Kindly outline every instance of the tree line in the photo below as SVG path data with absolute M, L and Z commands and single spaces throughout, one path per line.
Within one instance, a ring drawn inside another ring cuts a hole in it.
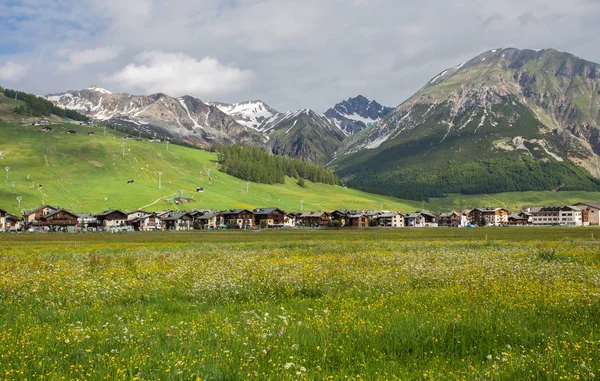
M 37 96 L 36 95 L 10 89 L 4 89 L 3 92 L 5 96 L 9 98 L 23 101 L 25 105 L 16 107 L 13 112 L 19 115 L 41 117 L 55 115 L 63 118 L 67 118 L 78 121 L 86 121 L 90 119 L 87 116 L 73 110 L 64 109 L 55 105 L 48 100 Z
M 299 180 L 298 184 L 305 187 L 303 180 L 308 180 L 312 182 L 334 185 L 338 183 L 338 178 L 332 171 L 300 160 L 270 154 L 265 152 L 258 148 L 252 147 L 242 147 L 238 145 L 216 147 L 212 150 L 218 152 L 218 159 L 221 166 L 221 171 L 233 176 L 249 181 L 268 184 L 285 183 L 286 176 L 295 178 Z
M 593 177 L 586 170 L 568 162 L 546 161 L 535 161 L 529 158 L 500 158 L 468 162 L 448 161 L 445 165 L 429 166 L 425 168 L 398 169 L 382 172 L 375 172 L 364 169 L 348 181 L 348 185 L 361 190 L 386 194 L 406 199 L 421 200 L 427 201 L 429 197 L 444 197 L 449 193 L 474 194 L 533 191 L 600 191 L 600 180 Z

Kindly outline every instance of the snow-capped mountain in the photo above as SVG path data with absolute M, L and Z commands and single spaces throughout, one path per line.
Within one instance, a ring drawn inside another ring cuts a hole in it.
M 207 104 L 213 105 L 220 109 L 220 110 L 234 119 L 240 124 L 254 129 L 258 131 L 263 131 L 266 124 L 267 124 L 280 114 L 280 113 L 262 101 L 259 100 L 255 101 L 249 101 L 241 103 L 232 104 L 217 102 L 207 102 Z
M 204 102 L 188 95 L 176 98 L 161 93 L 145 96 L 140 96 L 123 93 L 113 93 L 96 85 L 83 90 L 72 90 L 64 93 L 48 95 L 47 99 L 62 107 L 79 111 L 88 115 L 95 119 L 116 124 L 133 133 L 140 131 L 153 135 L 177 140 L 205 147 L 216 145 L 236 143 L 241 145 L 258 146 L 275 153 L 322 164 L 328 161 L 345 137 L 333 121 L 310 110 L 303 110 L 282 113 L 275 110 L 262 101 L 252 101 L 235 104 L 215 102 Z
M 206 147 L 216 144 L 234 143 L 259 146 L 266 143 L 267 139 L 255 130 L 238 123 L 226 114 L 220 111 L 218 107 L 206 104 L 200 100 L 189 96 L 174 98 L 161 93 L 145 96 L 140 96 L 123 93 L 117 95 L 96 85 L 86 89 L 76 91 L 72 90 L 64 93 L 49 95 L 45 98 L 64 108 L 72 109 L 86 114 L 98 120 L 111 122 L 133 132 L 141 131 L 157 136 L 165 136 L 182 141 Z
M 352 135 L 379 121 L 393 111 L 393 108 L 383 106 L 374 100 L 370 100 L 360 94 L 359 96 L 346 100 L 337 104 L 332 108 L 326 111 L 325 116 L 334 120 L 337 126 L 347 135 Z
M 210 102 L 239 123 L 264 134 L 267 139 L 271 151 L 276 154 L 292 157 L 316 163 L 323 164 L 327 162 L 335 151 L 345 136 L 333 120 L 308 109 L 284 112 L 279 112 L 261 101 L 249 101 L 241 103 L 233 104 Z

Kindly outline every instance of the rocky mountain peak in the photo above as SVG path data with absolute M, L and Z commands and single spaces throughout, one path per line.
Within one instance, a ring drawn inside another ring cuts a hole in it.
M 368 126 L 379 121 L 391 112 L 393 108 L 383 106 L 374 100 L 370 100 L 362 95 L 357 96 L 343 101 L 326 111 L 325 116 L 332 119 L 340 129 L 347 135 L 352 135 L 364 129 Z

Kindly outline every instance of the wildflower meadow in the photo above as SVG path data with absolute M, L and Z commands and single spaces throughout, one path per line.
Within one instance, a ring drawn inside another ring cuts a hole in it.
M 447 379 L 538 380 L 590 380 L 600 376 L 600 239 L 600 230 L 567 228 L 461 229 L 259 232 L 198 232 L 162 234 L 3 235 L 0 239 L 0 375 L 1 379 L 220 380 L 376 379 L 429 380 Z

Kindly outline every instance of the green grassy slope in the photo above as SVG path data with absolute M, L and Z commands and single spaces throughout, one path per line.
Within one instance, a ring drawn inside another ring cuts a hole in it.
M 551 192 L 532 192 L 513 192 L 493 194 L 471 195 L 451 194 L 444 198 L 434 198 L 430 199 L 430 203 L 425 204 L 428 209 L 435 212 L 442 211 L 459 210 L 477 207 L 493 206 L 498 207 L 504 207 L 518 212 L 523 206 L 556 206 L 571 205 L 580 202 L 585 202 L 600 203 L 600 192 L 594 192 L 571 191 Z
M 15 121 L 18 119 L 16 115 L 13 112 L 14 109 L 19 106 L 23 106 L 25 103 L 22 101 L 15 100 L 13 99 L 7 98 L 4 94 L 0 93 L 0 123 L 4 122 L 8 122 Z
M 52 126 L 53 133 L 44 133 L 34 126 L 0 125 L 0 150 L 4 158 L 0 162 L 0 208 L 16 213 L 18 209 L 16 196 L 22 196 L 21 209 L 33 208 L 45 203 L 51 204 L 82 212 L 98 212 L 108 208 L 131 209 L 144 207 L 149 210 L 172 208 L 190 209 L 195 208 L 250 208 L 264 206 L 277 206 L 287 211 L 300 210 L 300 200 L 304 200 L 304 210 L 333 210 L 337 208 L 375 209 L 381 208 L 406 211 L 414 210 L 419 204 L 388 197 L 370 194 L 354 190 L 307 182 L 307 189 L 300 188 L 294 179 L 288 179 L 287 184 L 271 185 L 250 183 L 247 195 L 246 182 L 217 171 L 216 155 L 203 151 L 172 145 L 167 150 L 165 144 L 142 142 L 121 139 L 122 135 L 109 129 L 104 137 L 102 129 L 94 129 L 96 136 L 87 136 L 91 128 L 65 124 Z M 164 201 L 170 196 L 175 195 L 181 190 L 198 202 L 176 206 L 171 202 Z M 162 190 L 158 189 L 158 171 L 162 171 Z M 69 135 L 65 132 L 71 129 L 78 131 L 78 135 Z M 195 193 L 196 187 L 204 187 L 205 193 Z M 125 142 L 125 155 L 123 158 L 121 143 Z M 205 169 L 212 169 L 210 181 Z M 11 182 L 15 182 L 15 192 L 12 194 Z M 4 169 L 10 167 L 7 180 Z M 129 179 L 135 180 L 135 184 L 127 185 Z

